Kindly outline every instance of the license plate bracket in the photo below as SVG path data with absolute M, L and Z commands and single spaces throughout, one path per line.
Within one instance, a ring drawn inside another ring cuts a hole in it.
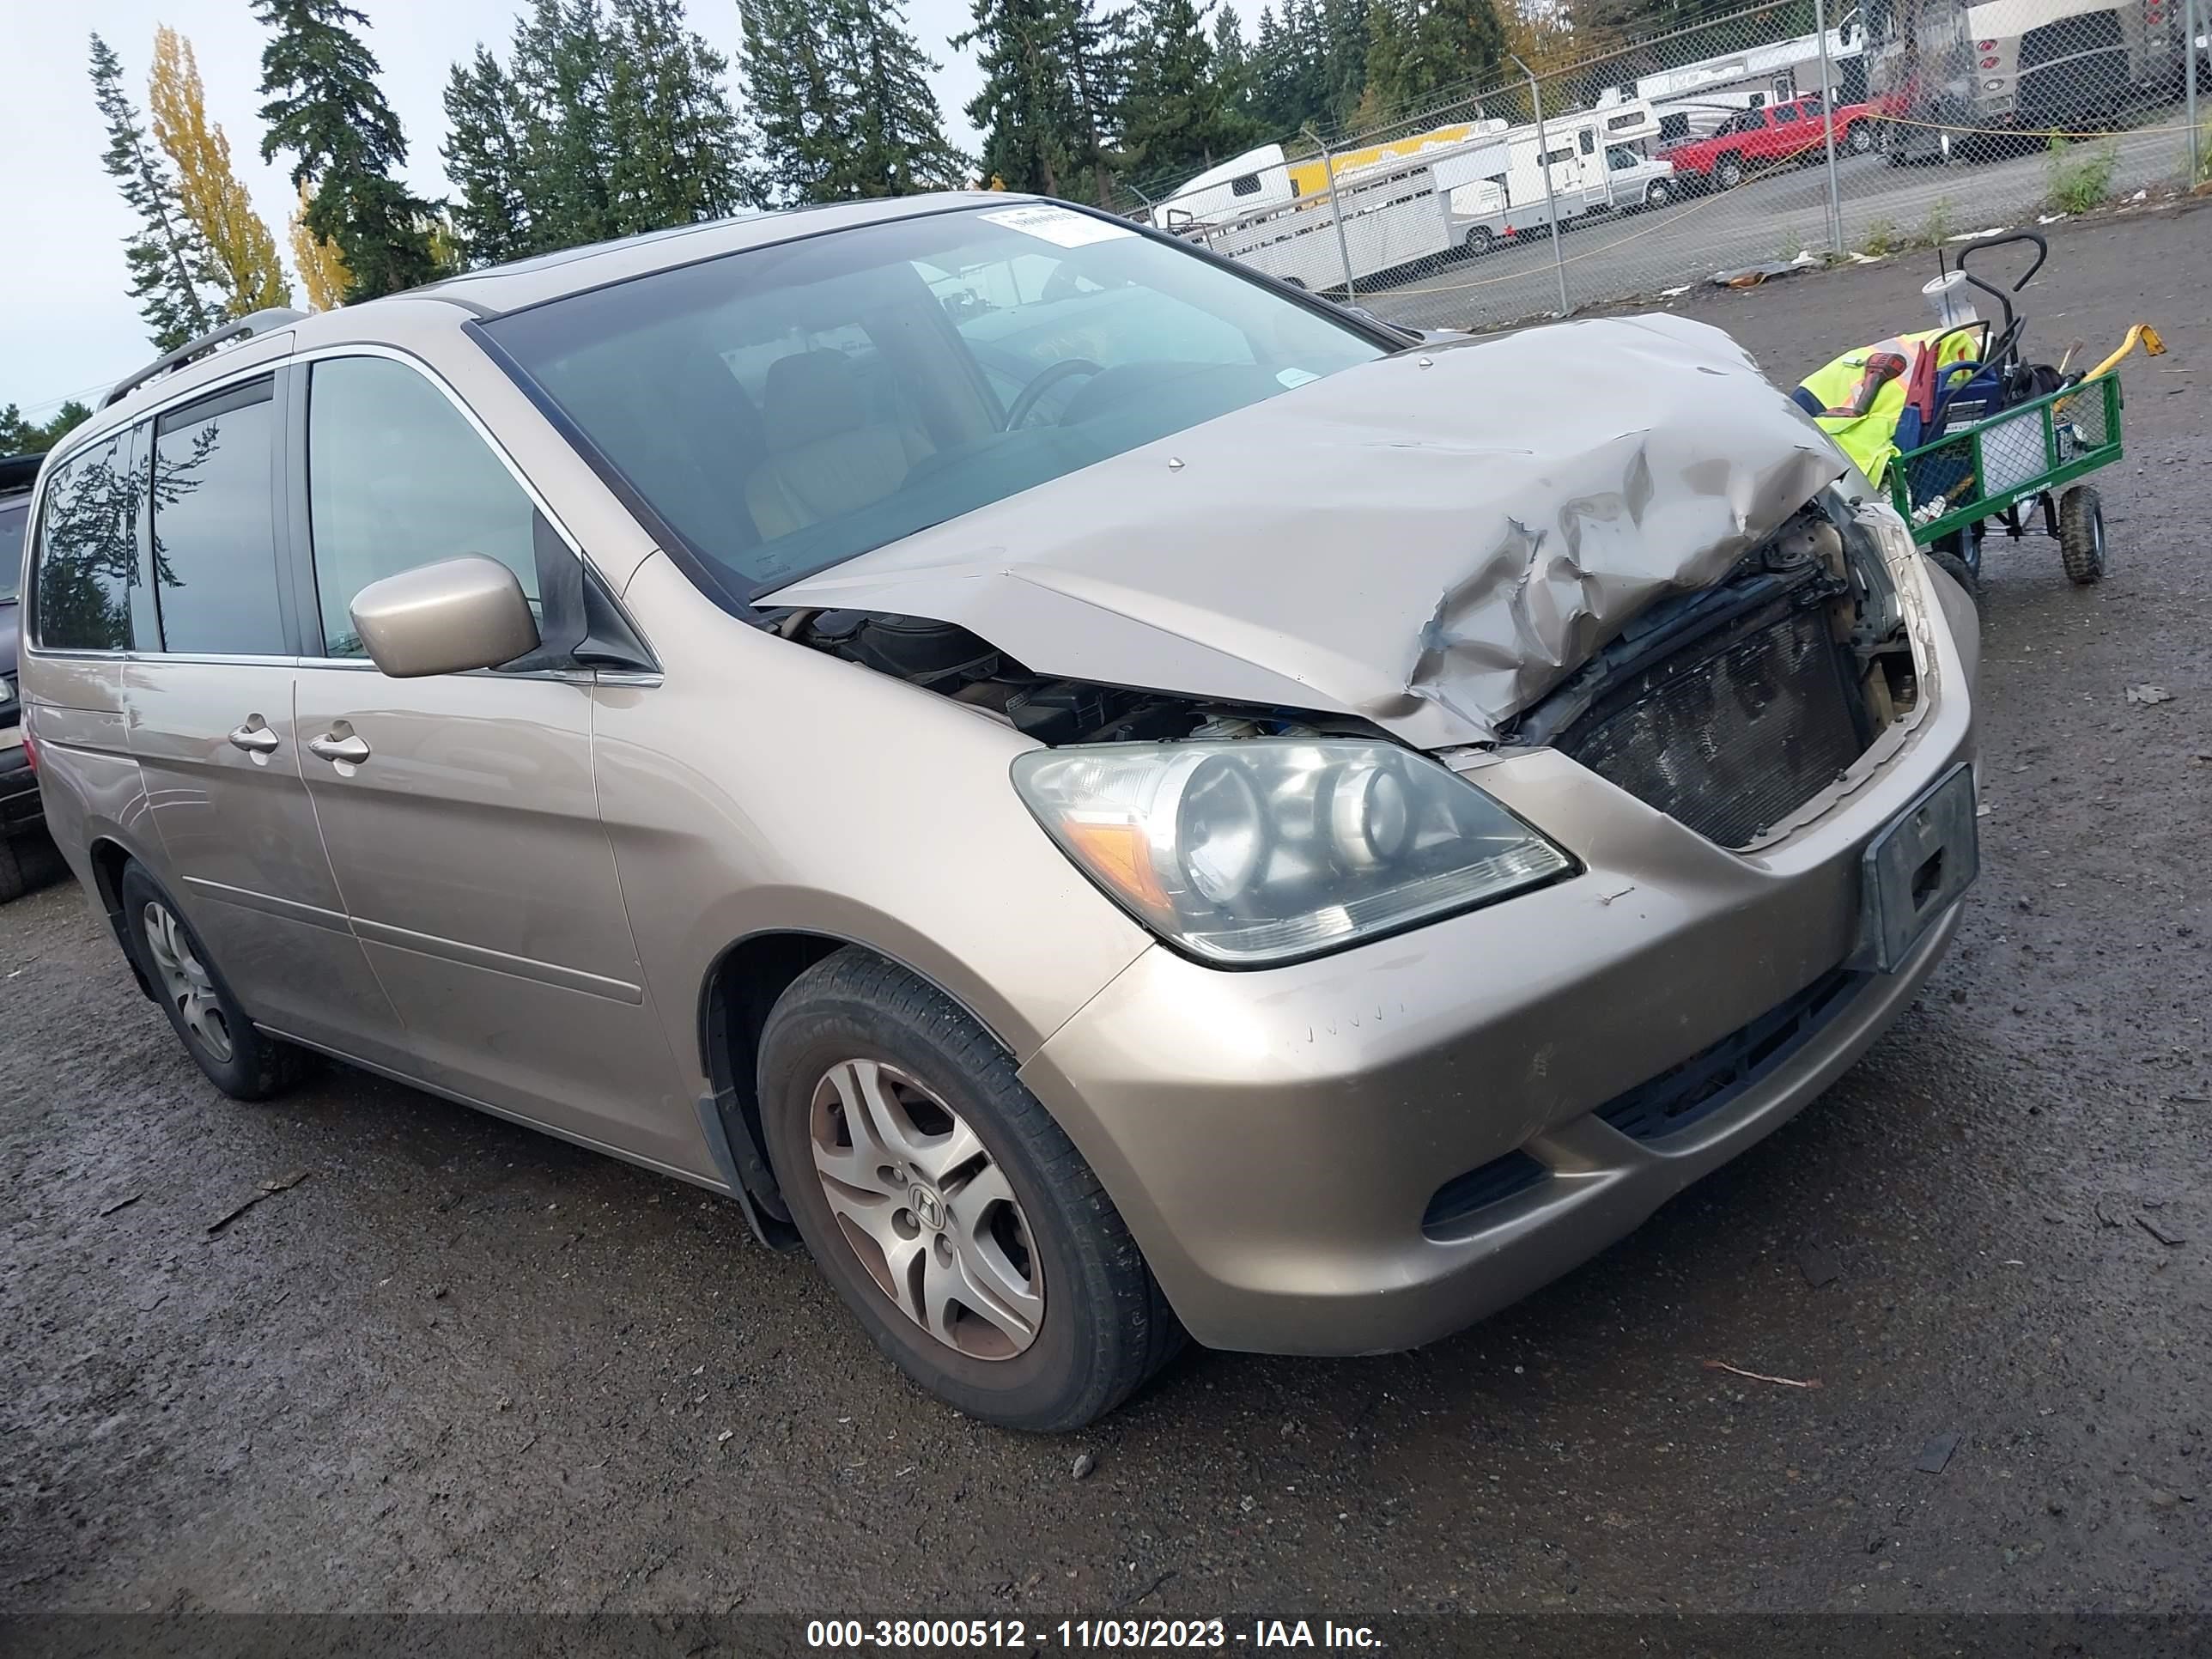
M 1978 874 L 1977 806 L 1972 767 L 1960 762 L 1910 804 L 1868 844 L 1863 854 L 1858 946 L 1850 965 L 1868 971 L 1893 972 L 1910 956 L 1929 926 L 1966 891 Z

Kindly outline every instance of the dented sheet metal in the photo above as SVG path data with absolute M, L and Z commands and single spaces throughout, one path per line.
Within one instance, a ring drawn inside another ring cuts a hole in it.
M 781 590 L 766 603 L 895 611 L 963 625 L 1038 672 L 1251 703 L 1358 714 L 1425 749 L 1488 740 L 1656 600 L 1711 583 L 1845 468 L 1836 449 L 1723 333 L 1679 318 L 1582 321 L 1394 357 L 1333 376 L 1000 501 Z

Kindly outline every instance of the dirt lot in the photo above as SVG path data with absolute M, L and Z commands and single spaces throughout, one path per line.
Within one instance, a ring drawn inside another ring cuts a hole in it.
M 805 1262 L 763 1253 L 727 1202 L 340 1068 L 271 1108 L 230 1104 L 201 1082 L 70 885 L 51 885 L 0 913 L 0 1612 L 117 1609 L 676 1610 L 1027 1617 L 1322 1611 L 1382 1621 L 1427 1611 L 2212 1611 L 2211 918 L 2203 877 L 2212 805 L 2211 211 L 2069 229 L 2035 289 L 2035 339 L 2051 355 L 2078 335 L 2099 354 L 2138 317 L 2160 324 L 2172 355 L 2128 370 L 2130 458 L 2105 479 L 2115 563 L 2100 588 L 2070 589 L 2051 543 L 1993 544 L 1986 603 L 1984 872 L 1958 948 L 1916 1008 L 1830 1096 L 1591 1265 L 1488 1324 L 1413 1355 L 1328 1363 L 1196 1353 L 1093 1433 L 1053 1442 L 982 1430 L 922 1399 L 877 1358 Z M 1686 302 L 1747 343 L 1780 379 L 1917 319 L 1921 259 Z M 211 1235 L 208 1224 L 273 1176 L 313 1172 Z M 1705 1369 L 1711 1358 L 1820 1387 L 1781 1387 Z M 2172 700 L 2131 705 L 2126 688 L 2149 683 Z

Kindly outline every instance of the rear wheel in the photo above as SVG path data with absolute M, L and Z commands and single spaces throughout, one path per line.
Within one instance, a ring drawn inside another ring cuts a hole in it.
M 258 1031 L 233 996 L 201 940 L 164 890 L 138 864 L 131 863 L 125 870 L 118 887 L 128 944 L 185 1048 L 210 1081 L 231 1097 L 248 1101 L 265 1100 L 291 1085 L 306 1069 L 307 1056 L 300 1049 Z
M 2100 495 L 2095 488 L 2081 484 L 2064 492 L 2058 503 L 2059 537 L 2064 572 L 2070 581 L 2077 585 L 2092 585 L 2100 580 L 2106 568 L 2106 545 Z
M 966 1413 L 1004 1426 L 1043 1431 L 1073 1431 L 1113 1409 L 1162 1366 L 1184 1339 L 1121 1217 L 1083 1158 L 1016 1075 L 1012 1057 L 967 1014 L 936 989 L 865 951 L 845 950 L 807 969 L 777 1001 L 761 1036 L 759 1083 L 766 1146 L 782 1194 L 814 1259 L 880 1348 L 922 1387 Z

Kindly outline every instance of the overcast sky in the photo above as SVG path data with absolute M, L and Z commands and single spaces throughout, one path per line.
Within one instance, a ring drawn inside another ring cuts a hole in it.
M 99 161 L 106 140 L 87 79 L 88 33 L 96 29 L 125 61 L 126 87 L 143 116 L 155 27 L 164 21 L 191 40 L 206 89 L 209 118 L 224 128 L 236 167 L 289 260 L 288 221 L 295 199 L 281 165 L 264 167 L 258 159 L 259 56 L 265 35 L 244 0 L 0 0 L 6 51 L 0 78 L 0 400 L 42 415 L 64 398 L 103 389 L 155 356 L 128 290 L 123 244 L 135 223 Z M 438 149 L 446 129 L 441 95 L 450 64 L 483 41 L 506 52 L 519 0 L 351 0 L 372 21 L 369 43 L 383 66 L 382 88 L 402 122 L 410 147 L 409 183 L 432 198 L 449 192 Z M 976 139 L 961 108 L 979 84 L 975 70 L 945 43 L 970 21 L 967 0 L 908 0 L 908 20 L 925 47 L 944 67 L 933 80 L 955 142 L 973 153 Z M 687 0 L 694 27 L 734 61 L 739 31 L 734 0 Z

